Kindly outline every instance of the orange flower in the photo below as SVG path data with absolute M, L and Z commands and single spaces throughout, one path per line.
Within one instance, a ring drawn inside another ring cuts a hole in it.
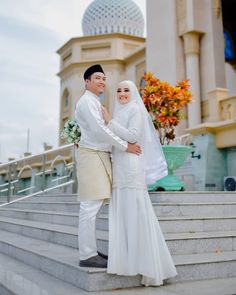
M 161 81 L 157 78 L 151 73 L 148 73 L 143 76 L 146 84 L 142 90 L 141 89 L 143 101 L 148 111 L 151 115 L 153 119 L 153 122 L 157 130 L 159 131 L 161 144 L 168 143 L 175 138 L 174 127 L 178 125 L 183 116 L 180 110 L 189 103 L 192 99 L 192 95 L 189 89 L 190 87 L 189 80 L 185 80 L 179 81 L 174 87 L 165 81 Z

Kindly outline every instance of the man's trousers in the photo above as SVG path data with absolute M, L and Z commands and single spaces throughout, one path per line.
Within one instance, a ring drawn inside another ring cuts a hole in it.
M 79 243 L 79 256 L 80 260 L 84 260 L 97 255 L 96 232 L 96 217 L 98 212 L 102 205 L 104 200 L 102 199 L 98 199 L 100 200 L 82 201 L 80 202 L 79 223 L 79 231 L 78 235 Z

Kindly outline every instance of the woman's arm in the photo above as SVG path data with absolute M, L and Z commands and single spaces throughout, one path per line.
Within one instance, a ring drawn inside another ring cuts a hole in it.
M 107 126 L 111 131 L 124 140 L 129 142 L 132 143 L 138 142 L 140 138 L 142 131 L 142 120 L 141 113 L 138 108 L 136 108 L 132 109 L 129 120 L 128 124 L 128 128 L 123 127 L 123 126 L 113 119 L 111 119 L 111 117 L 107 111 L 107 109 L 103 110 L 103 115 L 104 119 L 108 124 Z

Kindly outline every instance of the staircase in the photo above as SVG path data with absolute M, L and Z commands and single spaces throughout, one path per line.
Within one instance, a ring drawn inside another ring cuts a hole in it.
M 140 286 L 140 276 L 128 277 L 108 275 L 105 269 L 99 269 L 79 268 L 78 249 L 77 250 L 78 240 L 77 232 L 79 205 L 74 194 L 53 194 L 51 195 L 40 195 L 10 204 L 0 208 L 0 265 L 5 265 L 9 274 L 16 274 L 21 269 L 28 269 L 20 275 L 23 281 L 30 280 L 43 286 L 53 284 L 59 288 L 67 290 L 72 289 L 71 294 L 75 294 L 78 287 L 88 291 L 106 290 L 136 286 Z M 228 192 L 162 192 L 149 194 L 169 248 L 177 268 L 178 276 L 169 282 L 176 282 L 217 278 L 236 277 L 236 194 Z M 103 205 L 97 221 L 97 234 L 99 250 L 107 253 L 108 243 L 108 205 Z M 0 288 L 8 289 L 8 280 L 0 273 Z M 14 292 L 5 294 L 18 294 L 16 287 Z M 35 274 L 35 278 L 31 277 Z

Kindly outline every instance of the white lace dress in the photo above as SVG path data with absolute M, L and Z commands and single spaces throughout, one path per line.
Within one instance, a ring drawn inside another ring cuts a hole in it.
M 142 274 L 142 284 L 155 286 L 164 284 L 162 280 L 175 276 L 177 273 L 172 259 L 163 236 L 159 223 L 155 215 L 147 190 L 145 182 L 144 167 L 145 164 L 142 156 L 124 152 L 114 147 L 113 154 L 113 190 L 109 208 L 109 255 L 107 272 L 113 274 L 134 276 L 132 275 Z M 132 103 L 121 109 L 114 119 L 109 123 L 108 127 L 117 135 L 129 142 L 138 142 L 142 134 L 142 127 L 141 116 L 137 105 Z

